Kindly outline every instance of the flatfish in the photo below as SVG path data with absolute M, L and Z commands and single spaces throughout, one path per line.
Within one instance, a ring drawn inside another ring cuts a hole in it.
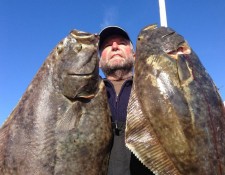
M 213 81 L 200 61 L 198 57 L 188 44 L 183 37 L 170 28 L 164 27 L 157 27 L 157 25 L 151 25 L 142 29 L 138 36 L 136 52 L 136 59 L 134 73 L 134 82 L 128 107 L 128 112 L 126 128 L 126 145 L 139 159 L 142 163 L 157 175 L 225 175 L 225 116 L 223 103 L 216 87 Z
M 107 101 L 106 91 L 103 81 L 99 78 L 98 59 L 97 51 L 98 35 L 88 33 L 76 30 L 72 30 L 62 41 L 60 41 L 50 54 L 34 78 L 19 102 L 3 125 L 0 130 L 0 175 L 74 175 L 89 174 L 93 175 L 106 174 L 109 154 L 112 136 L 111 123 L 110 119 L 111 117 L 110 110 Z

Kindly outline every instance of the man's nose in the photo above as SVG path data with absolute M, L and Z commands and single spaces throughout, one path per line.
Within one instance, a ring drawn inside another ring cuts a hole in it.
M 118 43 L 117 42 L 113 42 L 112 45 L 112 50 L 117 50 L 118 48 Z

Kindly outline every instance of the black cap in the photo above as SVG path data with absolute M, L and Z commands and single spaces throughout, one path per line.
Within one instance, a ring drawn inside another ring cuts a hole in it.
M 99 36 L 100 34 L 99 44 L 98 46 L 99 50 L 102 46 L 102 45 L 107 38 L 112 35 L 120 35 L 129 40 L 130 41 L 131 41 L 129 36 L 125 30 L 118 26 L 109 26 L 105 28 L 100 32 Z

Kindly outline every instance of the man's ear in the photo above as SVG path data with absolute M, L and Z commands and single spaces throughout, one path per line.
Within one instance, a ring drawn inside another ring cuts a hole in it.
M 134 59 L 136 59 L 136 55 L 134 51 L 133 54 Z

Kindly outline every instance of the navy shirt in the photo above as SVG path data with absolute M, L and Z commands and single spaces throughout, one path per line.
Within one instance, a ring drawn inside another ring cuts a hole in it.
M 108 100 L 110 107 L 112 115 L 112 122 L 126 122 L 127 108 L 128 103 L 131 91 L 132 83 L 132 79 L 126 80 L 123 84 L 121 88 L 120 92 L 117 97 L 113 84 L 109 81 L 110 80 L 104 79 L 105 84 L 107 92 Z
M 112 116 L 112 123 L 114 135 L 114 138 L 110 156 L 108 172 L 108 175 L 155 175 L 142 164 L 130 151 L 125 145 L 125 127 L 127 112 L 127 108 L 131 91 L 133 81 L 130 79 L 126 80 L 123 84 L 121 88 L 120 92 L 117 97 L 113 84 L 109 81 L 110 80 L 104 79 L 105 86 L 107 91 L 108 101 L 111 110 Z

